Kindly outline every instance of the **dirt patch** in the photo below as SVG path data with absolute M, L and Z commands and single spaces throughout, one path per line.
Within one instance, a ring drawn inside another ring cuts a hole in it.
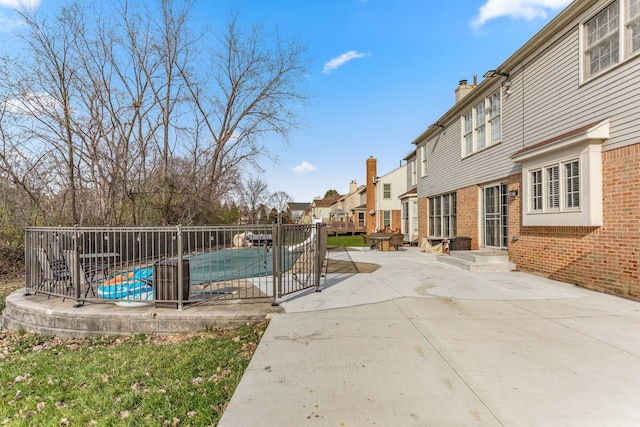
M 371 273 L 377 270 L 380 266 L 379 264 L 360 262 L 355 262 L 351 260 L 345 260 L 327 259 L 326 270 L 327 273 L 341 273 L 345 274 L 366 273 Z M 337 247 L 328 248 L 328 251 L 333 253 L 342 251 L 343 252 L 348 252 L 349 248 Z

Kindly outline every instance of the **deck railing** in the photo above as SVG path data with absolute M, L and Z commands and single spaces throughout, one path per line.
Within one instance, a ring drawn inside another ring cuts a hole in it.
M 276 224 L 270 225 L 233 226 L 117 227 L 27 227 L 25 235 L 26 293 L 41 293 L 74 301 L 77 307 L 87 302 L 112 303 L 129 306 L 151 304 L 182 309 L 191 305 L 242 299 L 258 299 L 269 300 L 275 304 L 284 295 L 304 288 L 320 286 L 321 270 L 326 252 L 326 226 L 322 224 L 291 225 Z

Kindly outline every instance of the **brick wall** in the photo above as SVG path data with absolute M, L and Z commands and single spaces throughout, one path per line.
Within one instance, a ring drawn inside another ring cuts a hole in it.
M 480 206 L 480 191 L 478 185 L 468 187 L 457 190 L 457 236 L 471 237 L 471 249 L 475 250 L 479 249 L 480 222 L 480 216 L 479 212 Z
M 428 237 L 428 198 L 419 198 L 418 201 L 418 245 L 422 245 L 422 239 Z
M 603 227 L 521 227 L 521 205 L 520 195 L 510 203 L 509 220 L 510 237 L 509 248 L 510 259 L 516 263 L 518 269 L 596 290 L 635 299 L 640 299 L 640 276 L 639 272 L 640 254 L 640 143 L 603 153 Z M 519 187 L 520 175 L 509 182 L 510 189 Z M 512 236 L 519 236 L 518 241 L 513 241 Z

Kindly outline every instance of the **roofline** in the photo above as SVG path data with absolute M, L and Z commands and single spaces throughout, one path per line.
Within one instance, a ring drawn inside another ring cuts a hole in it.
M 496 69 L 504 70 L 509 72 L 521 62 L 532 54 L 543 45 L 553 38 L 563 33 L 569 23 L 576 19 L 576 17 L 583 13 L 597 3 L 598 0 L 575 0 L 563 10 L 537 33 L 500 65 Z M 483 93 L 483 89 L 497 81 L 495 78 L 482 80 L 471 93 L 459 101 L 441 117 L 433 122 L 447 124 L 454 118 L 460 115 L 462 110 L 468 109 L 470 104 L 477 101 L 474 94 Z M 437 126 L 429 127 L 411 142 L 416 146 L 433 135 L 435 135 L 443 130 Z

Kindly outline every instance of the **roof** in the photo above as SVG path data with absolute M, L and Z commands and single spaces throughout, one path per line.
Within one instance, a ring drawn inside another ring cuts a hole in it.
M 546 43 L 556 37 L 560 37 L 568 31 L 573 31 L 575 28 L 575 21 L 580 14 L 593 7 L 594 1 L 584 1 L 574 0 L 536 34 L 523 45 L 504 62 L 496 68 L 510 73 L 520 64 L 524 63 L 526 59 L 532 55 Z M 448 111 L 433 123 L 442 123 L 444 127 L 431 125 L 418 136 L 412 143 L 417 146 L 425 140 L 444 131 L 449 124 L 471 105 L 477 101 L 477 96 L 485 96 L 485 87 L 490 86 L 496 81 L 491 78 L 484 78 L 476 87 L 473 91 L 451 107 Z
M 295 211 L 302 211 L 306 209 L 310 204 L 311 203 L 305 202 L 290 202 L 287 204 L 290 210 Z
M 529 157 L 534 156 L 536 151 L 543 151 L 556 143 L 564 144 L 565 145 L 578 137 L 578 140 L 582 139 L 597 140 L 602 141 L 609 137 L 609 118 L 603 121 L 591 123 L 563 134 L 524 148 L 513 154 L 511 157 L 516 161 Z
M 313 203 L 317 207 L 329 207 L 336 201 L 338 200 L 343 196 L 339 195 L 335 195 L 322 199 L 315 199 Z
M 399 198 L 404 198 L 409 197 L 415 195 L 417 195 L 417 187 L 413 187 L 406 192 L 400 195 Z

